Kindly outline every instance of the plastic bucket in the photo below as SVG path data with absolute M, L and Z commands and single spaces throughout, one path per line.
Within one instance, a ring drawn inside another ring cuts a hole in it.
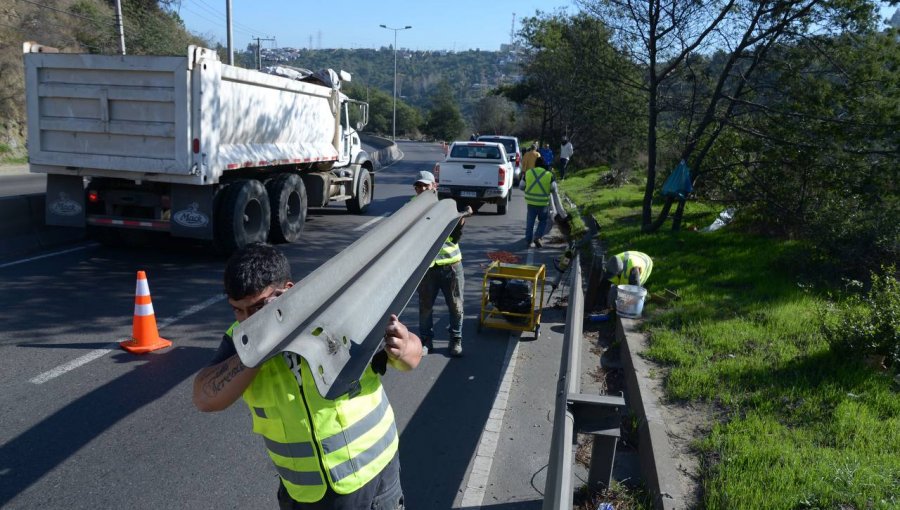
M 629 318 L 637 318 L 641 317 L 643 307 L 647 294 L 647 290 L 643 287 L 632 285 L 617 285 L 616 309 L 619 316 Z

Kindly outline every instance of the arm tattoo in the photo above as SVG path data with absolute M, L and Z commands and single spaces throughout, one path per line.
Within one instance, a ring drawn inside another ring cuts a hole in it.
M 205 394 L 210 397 L 214 397 L 231 381 L 246 368 L 240 360 L 236 359 L 236 365 L 232 367 L 232 363 L 225 363 L 214 372 L 208 376 L 206 381 L 203 386 Z

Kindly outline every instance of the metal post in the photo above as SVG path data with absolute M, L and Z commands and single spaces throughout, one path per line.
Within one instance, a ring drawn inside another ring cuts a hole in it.
M 255 39 L 257 43 L 256 48 L 256 52 L 257 70 L 261 70 L 261 41 L 275 41 L 275 38 L 261 38 L 257 37 L 251 39 Z
M 124 36 L 123 16 L 122 13 L 121 0 L 116 0 L 116 22 L 119 39 L 119 50 L 121 55 L 126 55 Z
M 397 89 L 397 34 L 399 31 L 412 28 L 411 26 L 406 26 L 402 28 L 392 28 L 383 24 L 379 27 L 394 31 L 394 43 L 393 47 L 394 53 L 394 67 L 393 100 L 393 105 L 392 136 L 392 140 L 396 141 L 396 111 Z
M 232 0 L 226 0 L 226 10 L 227 32 L 227 40 L 228 62 L 229 65 L 234 65 L 233 31 L 232 28 Z

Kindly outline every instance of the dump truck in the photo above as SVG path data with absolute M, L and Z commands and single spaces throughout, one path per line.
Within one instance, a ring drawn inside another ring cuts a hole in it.
M 157 231 L 179 237 L 206 240 L 228 253 L 251 242 L 296 242 L 300 237 L 309 207 L 325 207 L 334 202 L 344 202 L 350 213 L 363 214 L 373 198 L 374 168 L 357 135 L 368 120 L 368 104 L 345 96 L 340 87 L 351 75 L 329 69 L 314 73 L 284 68 L 267 73 L 224 64 L 214 50 L 191 45 L 185 57 L 163 56 L 64 54 L 37 44 L 24 43 L 30 172 L 47 174 L 46 224 L 82 228 L 102 241 L 114 241 L 124 231 Z

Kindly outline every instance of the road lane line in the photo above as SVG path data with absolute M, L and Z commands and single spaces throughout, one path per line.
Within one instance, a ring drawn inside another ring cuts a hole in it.
M 376 223 L 381 221 L 389 216 L 389 214 L 385 214 L 385 215 L 374 218 L 367 222 L 362 225 L 353 228 L 353 231 L 359 231 L 364 230 L 368 227 Z
M 508 342 L 503 369 L 503 376 L 499 385 L 488 419 L 482 432 L 473 462 L 471 471 L 466 482 L 460 504 L 457 508 L 463 508 L 467 510 L 477 510 L 481 509 L 484 499 L 494 457 L 499 442 L 503 419 L 507 410 L 510 391 L 511 391 L 513 375 L 515 371 L 519 343 L 517 334 L 511 333 L 508 338 Z
M 97 349 L 82 356 L 32 378 L 29 382 L 38 385 L 45 383 L 68 372 L 76 369 L 115 350 L 119 347 L 118 343 L 110 343 L 107 348 Z M 159 322 L 157 328 L 162 329 L 178 321 L 196 313 L 208 307 L 225 299 L 224 294 L 212 297 L 183 311 L 175 316 Z
M 100 246 L 99 244 L 95 243 L 65 250 L 19 260 L 6 263 L 0 265 L 0 269 L 20 264 L 55 256 Z

